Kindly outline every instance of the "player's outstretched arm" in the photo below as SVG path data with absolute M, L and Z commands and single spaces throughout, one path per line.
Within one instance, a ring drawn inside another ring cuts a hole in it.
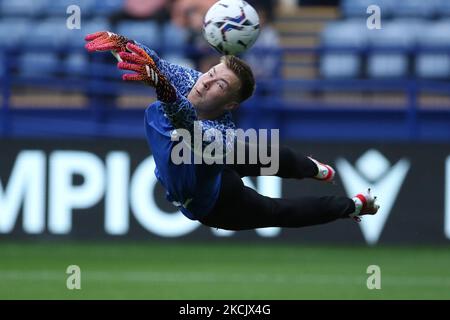
M 195 122 L 198 118 L 194 107 L 189 100 L 174 87 L 161 72 L 152 58 L 148 55 L 146 51 L 134 44 L 128 44 L 126 48 L 129 52 L 119 52 L 120 57 L 123 61 L 118 63 L 119 69 L 133 71 L 133 73 L 123 75 L 123 80 L 128 81 L 141 81 L 155 88 L 156 88 L 157 98 L 161 101 L 161 105 L 167 117 L 174 127 L 178 129 L 182 128 L 188 130 L 193 138 L 194 134 Z M 202 135 L 208 133 L 207 138 L 203 141 L 203 148 L 212 143 L 218 144 L 216 150 L 223 150 L 222 154 L 218 154 L 214 157 L 225 157 L 227 153 L 232 149 L 233 140 L 227 133 L 227 129 L 234 129 L 234 124 L 232 128 L 226 125 L 233 122 L 231 121 L 222 123 L 211 120 L 202 120 L 201 125 Z M 216 140 L 216 131 L 222 131 L 221 139 Z
M 142 44 L 138 42 L 135 42 L 138 46 L 145 50 L 147 54 L 151 57 L 162 74 L 164 74 L 170 83 L 174 85 L 177 90 L 183 95 L 187 95 L 189 91 L 192 86 L 202 74 L 199 71 L 172 63 L 166 60 L 159 57 L 157 53 L 153 50 Z
M 167 79 L 181 94 L 186 95 L 192 86 L 197 80 L 200 77 L 201 73 L 195 70 L 171 63 L 159 57 L 155 51 L 136 41 L 130 39 L 122 35 L 119 35 L 109 31 L 101 31 L 86 35 L 85 40 L 89 42 L 84 46 L 89 52 L 104 51 L 110 51 L 120 63 L 121 59 L 118 53 L 127 51 L 126 46 L 129 43 L 135 44 L 141 48 L 152 58 L 158 69 Z
M 162 106 L 168 118 L 175 128 L 182 128 L 187 130 L 193 134 L 194 126 L 194 121 L 198 119 L 195 109 L 188 99 L 175 88 L 167 79 L 165 75 L 161 73 L 154 60 L 149 56 L 145 50 L 134 44 L 128 44 L 127 47 L 128 52 L 119 52 L 120 57 L 123 61 L 118 63 L 118 69 L 133 71 L 133 73 L 122 75 L 124 81 L 141 81 L 156 89 L 157 97 L 162 103 Z

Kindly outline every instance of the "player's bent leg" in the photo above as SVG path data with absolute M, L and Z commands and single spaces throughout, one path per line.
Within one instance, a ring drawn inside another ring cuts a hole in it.
M 273 157 L 271 159 L 278 158 L 278 171 L 275 175 L 282 178 L 293 178 L 298 179 L 319 177 L 321 173 L 320 169 L 315 162 L 308 157 L 294 151 L 290 148 L 286 146 L 280 146 L 278 147 L 272 146 L 267 147 L 274 152 L 278 153 L 278 157 Z M 270 164 L 262 164 L 259 160 L 255 163 L 248 163 L 250 158 L 249 154 L 259 154 L 258 145 L 256 145 L 245 143 L 245 157 L 246 163 L 239 165 L 237 155 L 238 154 L 237 147 L 238 143 L 241 147 L 243 142 L 237 142 L 235 146 L 235 156 L 234 163 L 228 166 L 238 173 L 240 177 L 253 176 L 253 177 L 262 175 L 261 169 L 270 166 Z

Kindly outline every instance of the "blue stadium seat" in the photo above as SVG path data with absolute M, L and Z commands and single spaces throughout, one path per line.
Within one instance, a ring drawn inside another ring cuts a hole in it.
M 19 44 L 28 35 L 31 28 L 31 23 L 29 19 L 25 18 L 6 18 L 4 19 L 0 19 L 0 47 L 7 47 L 5 48 L 13 47 Z
M 367 43 L 367 34 L 368 30 L 366 24 L 366 20 L 364 19 L 355 18 L 341 21 L 332 22 L 327 24 L 321 35 L 321 43 L 326 46 L 341 47 L 347 47 L 360 48 L 364 47 Z
M 66 19 L 61 17 L 62 18 L 51 18 L 43 20 L 33 26 L 32 35 L 28 36 L 25 43 L 26 46 L 38 46 L 52 49 L 64 46 L 67 42 L 70 30 L 67 27 L 66 23 Z
M 152 21 L 139 22 L 130 20 L 131 21 L 123 21 L 117 24 L 116 32 L 129 38 L 141 43 L 156 49 L 160 47 L 162 41 L 162 37 L 160 37 L 160 31 L 156 22 Z
M 320 73 L 323 77 L 328 78 L 354 78 L 358 77 L 361 69 L 361 60 L 357 56 L 348 54 L 330 53 L 322 56 L 320 63 Z
M 321 43 L 324 48 L 331 48 L 343 50 L 339 52 L 326 52 L 321 56 L 320 67 L 321 76 L 327 77 L 358 77 L 361 65 L 361 58 L 359 53 L 353 50 L 364 49 L 367 44 L 367 28 L 365 19 L 351 19 L 347 20 L 328 23 L 321 35 Z
M 390 17 L 411 17 L 430 18 L 439 14 L 440 8 L 448 6 L 448 0 L 405 0 L 401 1 L 397 0 L 342 0 L 340 7 L 342 12 L 345 17 L 352 17 L 361 16 L 367 17 L 366 9 L 371 5 L 378 5 L 381 10 L 381 14 L 382 18 Z
M 420 19 L 408 19 L 397 19 L 382 25 L 382 29 L 369 31 L 369 39 L 371 47 L 377 49 L 392 49 L 395 51 L 387 52 L 374 52 L 369 54 L 367 62 L 367 73 L 369 77 L 404 77 L 408 76 L 409 70 L 409 61 L 407 49 L 411 49 L 416 45 L 418 33 L 423 31 L 424 21 Z M 396 52 L 396 49 L 401 50 Z
M 392 15 L 392 2 L 388 0 L 342 0 L 341 2 L 340 9 L 344 16 L 348 18 L 353 17 L 368 17 L 367 8 L 371 5 L 376 5 L 380 7 L 381 15 L 383 19 Z
M 423 31 L 424 26 L 428 23 L 423 19 L 411 18 L 399 18 L 382 24 L 382 28 L 378 30 L 377 29 L 371 30 L 368 33 L 370 45 L 385 46 L 398 46 L 407 48 L 416 43 L 418 37 L 418 33 Z
M 50 0 L 0 0 L 0 13 L 3 17 L 7 17 L 12 16 L 16 17 L 20 16 L 25 17 L 31 17 L 43 14 Z
M 28 77 L 47 77 L 51 74 L 55 73 L 60 67 L 60 61 L 55 53 L 25 53 L 19 57 L 19 71 L 20 75 Z
M 405 1 L 391 0 L 393 6 L 392 9 L 396 17 L 409 17 L 430 18 L 437 14 L 438 6 L 439 4 L 437 0 L 409 0 Z
M 419 53 L 416 57 L 416 63 L 415 68 L 417 76 L 427 78 L 450 78 L 450 19 L 444 19 L 433 23 L 430 23 L 426 29 L 420 34 L 419 41 L 420 47 L 425 48 L 443 48 L 445 52 L 425 52 Z
M 188 33 L 186 29 L 177 26 L 171 23 L 166 23 L 163 27 L 162 31 L 164 48 L 170 52 L 176 52 L 181 50 L 186 47 L 188 37 Z
M 417 57 L 416 64 L 416 76 L 423 78 L 436 78 L 434 79 L 450 78 L 450 58 L 448 54 L 421 54 Z
M 425 20 L 413 18 L 399 18 L 382 24 L 382 29 L 378 29 L 370 30 L 367 34 L 369 37 L 370 46 L 388 47 L 395 46 L 397 47 L 408 48 L 415 44 L 416 44 L 419 33 L 423 32 L 423 28 L 427 25 Z
M 88 72 L 89 64 L 88 58 L 86 53 L 80 53 L 73 53 L 67 56 L 64 61 L 64 72 L 70 75 L 84 75 Z
M 55 1 L 50 1 L 46 9 L 47 14 L 53 16 L 67 16 L 67 8 L 72 5 L 76 5 L 80 8 L 80 12 L 82 17 L 90 16 L 93 12 L 95 4 L 95 0 L 59 0 Z
M 367 72 L 368 76 L 373 78 L 388 77 L 393 77 L 397 78 L 402 77 L 408 77 L 408 68 L 409 64 L 406 55 L 397 54 L 381 53 L 371 55 L 368 59 Z
M 437 1 L 436 8 L 436 15 L 443 18 L 450 17 L 450 1 L 446 0 L 435 0 Z
M 97 16 L 101 16 L 101 15 L 105 16 L 109 16 L 117 12 L 122 10 L 124 0 L 104 0 L 100 1 L 96 1 L 94 8 L 93 6 L 93 11 L 96 17 Z

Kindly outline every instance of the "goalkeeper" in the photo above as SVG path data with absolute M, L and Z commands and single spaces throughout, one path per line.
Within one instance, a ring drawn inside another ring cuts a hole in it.
M 86 35 L 86 48 L 89 52 L 100 51 L 110 51 L 119 59 L 118 68 L 134 72 L 122 75 L 124 81 L 140 81 L 156 89 L 157 101 L 151 104 L 145 111 L 145 124 L 147 139 L 152 151 L 156 165 L 155 174 L 166 190 L 166 198 L 176 205 L 187 218 L 199 221 L 207 226 L 231 230 L 242 230 L 267 227 L 300 227 L 326 223 L 342 218 L 352 218 L 359 221 L 361 216 L 366 214 L 375 215 L 379 208 L 369 190 L 361 193 L 352 198 L 332 196 L 312 197 L 299 197 L 295 199 L 283 199 L 267 197 L 244 185 L 241 178 L 247 176 L 259 176 L 264 165 L 259 161 L 255 164 L 205 164 L 185 163 L 175 164 L 171 157 L 172 151 L 177 143 L 174 138 L 177 134 L 177 130 L 187 130 L 193 138 L 195 128 L 199 125 L 204 134 L 216 129 L 224 141 L 218 141 L 212 137 L 200 147 L 204 148 L 211 144 L 220 142 L 225 152 L 235 152 L 237 144 L 245 142 L 229 136 L 235 127 L 230 113 L 253 94 L 255 83 L 251 69 L 245 62 L 235 56 L 223 56 L 218 64 L 203 74 L 197 71 L 170 63 L 162 59 L 152 50 L 141 44 L 120 35 L 105 31 Z M 279 169 L 276 175 L 283 178 L 312 178 L 328 182 L 332 181 L 335 175 L 333 168 L 316 160 L 294 152 L 287 147 L 281 146 L 274 151 L 279 153 Z M 246 153 L 250 152 L 259 147 L 245 144 Z M 195 150 L 193 145 L 191 157 Z

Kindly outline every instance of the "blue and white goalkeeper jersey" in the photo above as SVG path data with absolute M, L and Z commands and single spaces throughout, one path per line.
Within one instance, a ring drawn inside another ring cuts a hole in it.
M 210 129 L 219 130 L 223 138 L 221 142 L 225 151 L 229 151 L 233 146 L 233 141 L 227 137 L 228 129 L 234 131 L 235 127 L 230 111 L 215 120 L 198 120 L 194 106 L 188 101 L 187 96 L 201 74 L 200 72 L 174 64 L 168 62 L 158 57 L 156 53 L 142 44 L 138 44 L 152 57 L 159 69 L 176 89 L 178 97 L 174 103 L 165 103 L 158 100 L 150 105 L 145 112 L 145 124 L 147 140 L 151 148 L 156 165 L 155 175 L 165 188 L 167 200 L 177 204 L 182 213 L 190 219 L 196 220 L 208 214 L 216 202 L 220 190 L 221 176 L 223 164 L 198 164 L 190 163 L 174 164 L 171 158 L 171 153 L 174 146 L 179 143 L 171 138 L 176 133 L 176 129 L 187 129 L 193 138 L 194 121 L 199 121 L 204 135 Z M 210 143 L 216 143 L 215 136 L 211 136 L 209 141 L 203 143 L 203 148 Z

